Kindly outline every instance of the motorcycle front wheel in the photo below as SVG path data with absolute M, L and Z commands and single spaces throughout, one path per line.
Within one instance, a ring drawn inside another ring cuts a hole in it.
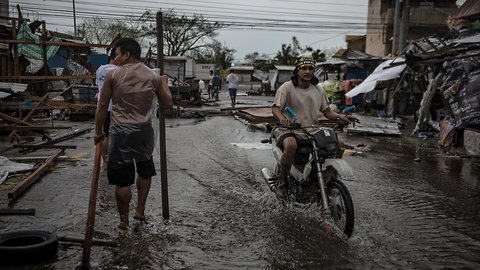
M 347 237 L 349 237 L 352 235 L 354 224 L 354 211 L 352 199 L 350 194 L 348 190 L 345 185 L 341 182 L 337 180 L 331 180 L 327 185 L 326 191 L 328 199 L 331 215 L 337 226 L 341 228 Z

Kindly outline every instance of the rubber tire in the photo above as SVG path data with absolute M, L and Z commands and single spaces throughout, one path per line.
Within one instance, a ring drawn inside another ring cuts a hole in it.
M 348 190 L 345 185 L 341 182 L 337 180 L 331 180 L 327 185 L 327 196 L 328 198 L 332 189 L 335 188 L 338 190 L 343 201 L 345 207 L 346 219 L 345 223 L 344 230 L 345 235 L 349 238 L 352 235 L 354 226 L 354 211 L 353 202 L 350 194 Z
M 34 230 L 30 231 L 19 231 L 7 233 L 0 236 L 0 265 L 11 265 L 32 264 L 48 260 L 56 256 L 58 252 L 58 239 L 55 234 L 45 231 L 37 231 Z

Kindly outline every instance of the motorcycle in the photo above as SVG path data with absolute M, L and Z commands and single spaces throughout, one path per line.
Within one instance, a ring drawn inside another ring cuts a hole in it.
M 348 238 L 352 235 L 354 224 L 354 209 L 351 195 L 341 179 L 353 177 L 353 170 L 345 160 L 341 159 L 342 152 L 339 146 L 338 135 L 334 129 L 323 127 L 315 127 L 303 128 L 298 122 L 288 129 L 304 135 L 302 140 L 297 139 L 298 147 L 287 180 L 287 195 L 283 198 L 279 198 L 284 205 L 291 204 L 310 205 L 315 204 L 321 209 L 321 213 L 336 230 L 342 232 Z M 269 139 L 262 140 L 262 143 L 271 143 L 274 156 L 277 161 L 275 173 L 271 174 L 268 168 L 263 168 L 261 172 L 264 179 L 272 192 L 277 188 L 280 169 L 280 160 L 283 153 L 281 148 L 277 145 L 277 141 L 273 134 L 275 127 Z M 338 127 L 342 128 L 347 123 L 343 120 L 339 120 Z

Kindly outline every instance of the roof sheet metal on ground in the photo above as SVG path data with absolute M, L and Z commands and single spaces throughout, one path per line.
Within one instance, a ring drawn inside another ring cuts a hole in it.
M 401 134 L 398 125 L 398 120 L 390 118 L 385 118 L 377 117 L 362 115 L 355 115 L 360 121 L 360 123 L 357 123 L 354 128 L 351 124 L 347 129 L 347 133 L 361 133 L 373 135 L 396 136 L 400 136 Z

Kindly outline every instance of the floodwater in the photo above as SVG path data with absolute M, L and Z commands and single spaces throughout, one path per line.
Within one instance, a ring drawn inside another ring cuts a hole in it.
M 114 228 L 118 220 L 112 187 L 107 184 L 105 171 L 101 171 L 95 226 L 95 238 L 118 241 L 118 247 L 92 246 L 91 267 L 97 269 L 479 269 L 480 263 L 480 160 L 445 156 L 421 139 L 406 136 L 399 138 L 339 135 L 349 145 L 365 144 L 371 149 L 363 155 L 345 156 L 345 160 L 354 168 L 355 177 L 344 182 L 352 194 L 355 210 L 355 227 L 352 237 L 346 241 L 334 239 L 323 232 L 315 209 L 284 208 L 279 204 L 262 179 L 260 172 L 262 167 L 274 168 L 275 162 L 270 149 L 259 142 L 269 135 L 232 116 L 213 116 L 202 121 L 195 119 L 167 119 L 167 157 L 170 221 L 162 219 L 162 201 L 159 175 L 154 178 L 147 206 L 147 224 L 141 224 L 131 219 L 131 231 L 126 237 L 119 237 Z M 35 208 L 36 216 L 0 216 L 0 232 L 34 229 L 51 231 L 59 235 L 81 236 L 85 228 L 93 160 L 92 132 L 68 141 L 77 145 L 77 149 L 67 151 L 67 155 L 76 155 L 77 162 L 59 161 L 55 168 L 45 175 L 11 206 L 15 208 Z M 74 269 L 81 261 L 82 247 L 76 244 L 61 242 L 57 258 L 41 264 L 9 267 L 5 269 Z M 130 206 L 133 215 L 136 196 Z M 156 151 L 155 158 L 158 165 L 159 155 Z

